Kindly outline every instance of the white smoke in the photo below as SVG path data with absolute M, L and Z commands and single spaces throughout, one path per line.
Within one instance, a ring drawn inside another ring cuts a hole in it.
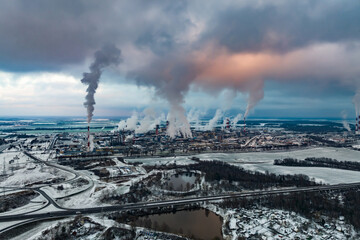
M 241 119 L 242 121 L 243 115 L 240 113 L 236 115 L 232 121 L 232 127 L 235 128 L 236 128 L 237 124 Z
M 121 131 L 121 130 L 125 129 L 126 125 L 126 120 L 121 120 L 118 124 L 117 130 Z
M 264 97 L 263 82 L 259 81 L 261 82 L 254 83 L 254 85 L 251 90 L 252 91 L 249 91 L 248 101 L 245 113 L 244 114 L 244 119 L 245 117 L 246 119 L 250 112 L 263 97 Z
M 121 120 L 118 125 L 118 129 L 119 131 L 124 130 L 135 130 L 137 126 L 138 120 L 138 115 L 135 111 L 132 116 L 129 118 L 125 120 Z
M 127 126 L 124 128 L 127 130 L 135 130 L 137 128 L 138 120 L 138 115 L 135 111 L 134 114 L 129 118 L 128 118 L 126 122 Z
M 156 112 L 153 108 L 148 108 L 143 111 L 144 117 L 144 118 L 139 121 L 140 125 L 136 128 L 135 133 L 145 133 L 152 130 L 156 128 L 156 125 L 160 124 L 163 121 L 165 121 L 165 116 L 163 113 L 158 116 Z
M 94 137 L 95 136 L 91 135 L 89 137 L 89 143 L 90 143 L 89 147 L 89 151 L 92 152 L 94 149 Z
M 125 137 L 125 142 L 129 142 L 133 140 L 134 136 L 135 135 L 129 135 Z
M 341 113 L 343 121 L 342 119 L 342 122 L 343 126 L 346 130 L 350 132 L 351 130 L 350 126 L 346 119 L 347 119 L 347 113 L 346 111 L 342 111 Z
M 211 120 L 210 119 L 208 123 L 204 128 L 204 130 L 209 130 L 209 131 L 213 130 L 216 126 L 218 121 L 222 118 L 223 114 L 223 111 L 221 109 L 217 109 L 215 114 L 213 118 Z
M 195 108 L 191 108 L 187 115 L 188 122 L 192 124 L 195 130 L 199 130 L 200 126 L 200 117 L 204 115 L 205 113 L 204 111 L 196 110 Z
M 185 138 L 191 138 L 192 136 L 190 125 L 185 115 L 185 110 L 182 106 L 178 105 L 174 105 L 170 108 L 170 112 L 168 113 L 167 120 L 169 121 L 169 125 L 167 130 L 167 134 L 171 137 L 169 138 L 174 138 L 177 136 L 181 136 Z
M 133 112 L 132 116 L 125 120 L 121 120 L 118 124 L 117 130 L 119 131 L 124 130 L 135 131 L 136 134 L 145 133 L 149 131 L 154 130 L 159 123 L 159 126 L 161 122 L 165 121 L 165 117 L 164 113 L 158 114 L 155 112 L 153 108 L 148 108 L 143 111 L 144 118 L 140 119 L 139 117 L 139 113 L 135 112 Z

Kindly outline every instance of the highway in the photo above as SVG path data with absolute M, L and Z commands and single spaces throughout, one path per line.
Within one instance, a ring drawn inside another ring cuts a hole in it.
M 207 202 L 238 198 L 250 197 L 265 196 L 277 194 L 283 194 L 309 192 L 335 190 L 356 188 L 360 188 L 360 182 L 357 183 L 328 185 L 307 187 L 278 189 L 270 190 L 263 190 L 243 192 L 211 196 L 194 197 L 177 199 L 152 202 L 143 202 L 131 204 L 108 206 L 100 207 L 84 208 L 74 209 L 62 208 L 62 211 L 53 211 L 45 213 L 33 214 L 21 214 L 2 216 L 0 218 L 0 222 L 24 220 L 29 219 L 35 219 L 39 220 L 51 217 L 63 217 L 81 214 L 88 214 L 119 211 L 126 211 L 148 209 L 152 209 L 162 207 L 168 207 L 185 205 L 190 204 L 195 204 L 203 202 Z
M 75 180 L 81 176 L 88 179 L 90 183 L 88 187 L 87 188 L 77 192 L 61 197 L 57 197 L 56 199 L 61 199 L 74 196 L 80 194 L 89 190 L 93 188 L 94 187 L 94 183 L 92 179 L 88 176 L 79 174 L 80 173 L 76 171 L 57 164 L 47 162 L 40 159 L 34 156 L 28 152 L 27 151 L 23 151 L 25 155 L 26 155 L 32 159 L 36 162 L 42 163 L 48 166 L 60 169 L 61 170 L 69 172 L 75 175 L 75 177 L 70 179 L 63 182 L 61 183 L 65 183 L 70 182 Z M 53 204 L 56 208 L 63 209 L 65 209 L 64 208 L 60 206 L 48 195 L 38 187 L 36 188 L 30 188 L 38 192 L 41 194 L 48 200 L 50 204 Z

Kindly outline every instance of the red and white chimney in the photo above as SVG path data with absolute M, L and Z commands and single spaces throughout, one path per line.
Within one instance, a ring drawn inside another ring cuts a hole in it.
M 227 118 L 226 123 L 226 129 L 230 129 L 231 125 L 230 124 L 230 120 L 231 119 Z
M 156 127 L 156 136 L 158 136 L 159 130 L 159 124 L 157 124 Z

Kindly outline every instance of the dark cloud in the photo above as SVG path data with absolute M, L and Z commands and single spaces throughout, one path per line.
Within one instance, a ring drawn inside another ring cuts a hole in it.
M 227 47 L 232 51 L 256 51 L 267 50 L 286 51 L 318 42 L 333 42 L 359 40 L 360 36 L 360 1 L 290 1 L 283 2 L 278 0 L 278 4 L 265 4 L 262 6 L 253 5 L 237 7 L 232 6 L 216 14 L 210 22 L 208 32 L 204 34 L 203 41 L 208 41 L 212 39 Z
M 212 6 L 211 12 L 207 8 L 199 9 L 199 2 L 177 1 L 148 1 L 144 0 L 124 1 L 108 0 L 99 2 L 95 0 L 56 0 L 52 1 L 42 0 L 14 0 L 10 1 L 0 0 L 0 65 L 3 70 L 13 71 L 50 70 L 59 69 L 64 65 L 80 63 L 105 43 L 113 42 L 120 46 L 130 43 L 143 50 L 147 48 L 157 55 L 163 56 L 180 48 L 200 48 L 204 44 L 213 40 L 233 51 L 259 51 L 265 49 L 285 51 L 317 42 L 334 42 L 358 40 L 360 36 L 360 1 L 270 1 L 260 4 L 256 1 L 226 1 L 222 4 L 215 1 L 208 4 Z M 191 18 L 197 18 L 205 24 L 203 31 L 199 33 L 201 39 L 188 46 L 178 39 L 185 38 L 190 27 L 199 27 Z
M 186 21 L 181 15 L 185 10 L 187 5 L 185 1 L 149 1 L 143 0 L 125 1 L 105 0 L 107 1 L 85 0 L 72 1 L 68 0 L 56 0 L 52 1 L 40 0 L 29 1 L 23 0 L 6 1 L 2 0 L 0 4 L 0 65 L 2 70 L 13 71 L 50 70 L 59 69 L 64 65 L 81 63 L 87 57 L 107 42 L 115 42 L 118 46 L 138 41 L 139 45 L 147 46 L 157 53 L 161 53 L 173 45 L 173 35 L 179 30 L 184 28 Z
M 160 31 L 158 32 L 145 32 L 145 33 L 140 35 L 140 36 L 135 42 L 137 46 L 141 48 L 143 47 L 147 47 L 151 49 L 156 55 L 164 55 L 171 51 L 175 44 L 173 39 L 171 35 L 166 32 Z
M 219 91 L 229 88 L 249 94 L 248 107 L 254 106 L 263 96 L 263 83 L 269 79 L 309 84 L 301 79 L 314 80 L 325 85 L 335 81 L 355 88 L 359 75 L 358 64 L 360 56 L 360 1 L 354 1 L 321 0 L 287 1 L 208 1 L 136 0 L 128 1 L 106 0 L 102 1 L 94 0 L 32 0 L 0 0 L 0 70 L 12 71 L 55 70 L 82 63 L 105 43 L 112 42 L 122 50 L 124 62 L 119 71 L 129 79 L 134 80 L 140 85 L 155 86 L 157 95 L 168 101 L 178 118 L 184 111 L 182 104 L 191 84 L 196 84 L 206 91 Z M 321 84 L 315 87 L 321 89 Z

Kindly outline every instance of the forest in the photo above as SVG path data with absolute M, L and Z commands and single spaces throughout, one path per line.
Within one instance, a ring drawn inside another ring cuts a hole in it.
M 205 173 L 205 180 L 209 182 L 214 181 L 226 180 L 230 182 L 236 182 L 242 186 L 246 189 L 261 189 L 271 187 L 284 187 L 297 186 L 295 187 L 314 186 L 318 184 L 307 176 L 301 174 L 291 175 L 277 175 L 273 173 L 262 173 L 248 170 L 226 163 L 218 161 L 201 161 L 201 162 L 187 166 L 187 168 L 200 171 Z
M 289 166 L 314 167 L 322 167 L 333 168 L 349 170 L 356 171 L 360 171 L 360 162 L 348 161 L 339 161 L 334 159 L 322 157 L 320 158 L 310 157 L 312 158 L 307 158 L 304 160 L 300 160 L 292 158 L 279 159 L 275 159 L 274 161 L 274 165 Z

